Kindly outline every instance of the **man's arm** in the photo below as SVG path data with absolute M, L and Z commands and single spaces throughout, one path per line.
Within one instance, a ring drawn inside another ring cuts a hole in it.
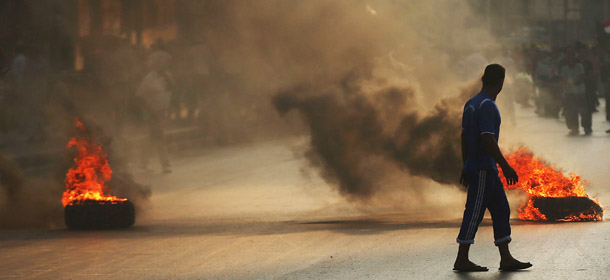
M 508 163 L 502 154 L 496 141 L 493 134 L 481 134 L 480 139 L 485 149 L 496 161 L 502 169 L 503 173 L 506 178 L 508 184 L 512 185 L 518 182 L 518 176 L 516 172 Z

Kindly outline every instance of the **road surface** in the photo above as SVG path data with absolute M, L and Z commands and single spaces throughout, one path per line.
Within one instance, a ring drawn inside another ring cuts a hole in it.
M 149 172 L 136 172 L 136 179 L 153 187 L 150 201 L 139 214 L 134 228 L 112 231 L 69 231 L 65 229 L 0 230 L 0 279 L 610 279 L 610 224 L 605 222 L 540 224 L 513 220 L 513 254 L 525 261 L 531 261 L 535 267 L 523 272 L 503 273 L 498 271 L 499 256 L 495 247 L 489 219 L 484 220 L 471 251 L 472 260 L 491 269 L 487 273 L 456 273 L 451 270 L 457 248 L 456 240 L 465 196 L 456 187 L 441 186 L 422 179 L 434 192 L 421 194 L 421 199 L 394 200 L 391 207 L 385 207 L 383 202 L 370 206 L 347 201 L 309 169 L 306 161 L 295 154 L 306 142 L 307 138 L 290 138 L 194 152 L 173 159 L 174 173 L 165 175 Z M 503 126 L 503 147 L 510 148 L 519 143 L 525 144 L 538 154 L 568 171 L 580 173 L 591 182 L 588 191 L 606 205 L 610 204 L 610 184 L 608 148 L 610 138 L 604 131 L 609 127 L 602 119 L 602 113 L 595 114 L 594 135 L 590 137 L 567 137 L 565 125 L 558 120 L 537 118 L 529 110 L 519 110 L 516 127 Z M 520 196 L 510 195 L 511 205 L 518 207 Z

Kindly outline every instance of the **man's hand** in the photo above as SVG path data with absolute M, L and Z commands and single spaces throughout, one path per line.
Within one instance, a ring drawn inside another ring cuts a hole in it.
M 518 182 L 518 176 L 514 169 L 510 166 L 502 154 L 498 146 L 497 142 L 492 134 L 482 134 L 480 137 L 481 141 L 484 146 L 486 150 L 496 161 L 500 166 L 507 181 L 508 185 L 512 185 Z
M 508 184 L 508 185 L 512 185 L 518 182 L 518 176 L 516 172 L 511 166 L 507 165 L 508 166 L 502 167 L 502 170 Z
M 462 171 L 460 179 L 460 184 L 461 184 L 466 188 L 468 188 L 468 173 L 466 171 Z

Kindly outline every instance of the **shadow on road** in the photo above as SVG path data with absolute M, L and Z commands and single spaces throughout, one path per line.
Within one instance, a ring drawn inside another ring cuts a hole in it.
M 229 220 L 210 221 L 204 218 L 194 219 L 158 221 L 147 223 L 137 224 L 132 228 L 116 230 L 69 230 L 65 229 L 45 230 L 17 230 L 0 232 L 0 239 L 12 242 L 4 242 L 0 247 L 15 247 L 24 246 L 33 241 L 71 239 L 119 239 L 132 238 L 137 239 L 208 235 L 223 236 L 270 235 L 301 233 L 321 231 L 331 231 L 346 235 L 369 235 L 382 234 L 386 232 L 422 229 L 456 228 L 456 233 L 460 226 L 460 220 L 430 221 L 406 221 L 397 217 L 380 217 L 307 220 L 273 221 Z M 540 224 L 526 221 L 512 220 L 512 225 Z M 491 222 L 488 218 L 482 222 L 481 227 L 491 227 Z

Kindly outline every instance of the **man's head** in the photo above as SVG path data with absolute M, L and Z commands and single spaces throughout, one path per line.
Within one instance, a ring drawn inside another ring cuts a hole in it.
M 496 95 L 501 91 L 503 86 L 505 75 L 505 68 L 498 64 L 489 64 L 485 69 L 484 73 L 482 77 L 483 88 L 485 92 L 489 94 Z

